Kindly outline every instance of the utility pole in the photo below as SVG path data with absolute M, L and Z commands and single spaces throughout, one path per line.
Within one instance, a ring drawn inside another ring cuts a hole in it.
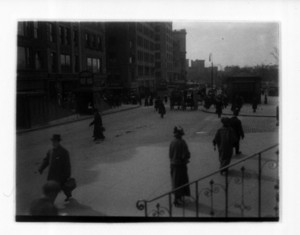
M 214 82 L 213 77 L 213 66 L 212 53 L 210 53 L 209 56 L 209 61 L 211 61 L 211 88 L 213 89 Z

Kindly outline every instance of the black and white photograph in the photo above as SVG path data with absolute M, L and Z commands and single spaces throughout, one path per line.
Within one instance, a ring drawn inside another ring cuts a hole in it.
M 19 21 L 18 26 L 16 116 L 17 127 L 16 178 L 17 183 L 16 216 L 21 220 L 27 216 L 52 216 L 46 219 L 71 218 L 75 216 L 95 217 L 100 220 L 104 217 L 132 217 L 160 220 L 171 219 L 182 220 L 251 220 L 255 219 L 277 221 L 279 217 L 279 190 L 280 180 L 278 172 L 279 144 L 278 129 L 280 125 L 279 114 L 279 24 L 275 22 L 225 22 L 135 21 L 101 22 Z M 27 185 L 34 185 L 34 189 Z
M 297 129 L 294 123 L 300 114 L 297 108 L 297 82 L 292 85 L 297 74 L 290 69 L 299 62 L 291 48 L 295 40 L 285 36 L 296 30 L 286 16 L 295 14 L 291 3 L 282 8 L 277 5 L 270 7 L 283 16 L 269 17 L 261 11 L 269 9 L 264 1 L 264 8 L 256 8 L 257 4 L 249 4 L 249 8 L 259 16 L 243 17 L 241 12 L 235 11 L 236 16 L 215 18 L 206 13 L 201 17 L 191 7 L 183 7 L 184 14 L 176 15 L 180 8 L 178 4 L 165 13 L 166 5 L 158 11 L 158 17 L 148 13 L 144 6 L 137 4 L 136 15 L 125 15 L 124 3 L 114 7 L 114 13 L 97 14 L 91 5 L 84 9 L 85 4 L 75 5 L 64 3 L 70 7 L 70 12 L 63 16 L 67 10 L 53 3 L 43 8 L 45 15 L 24 14 L 7 16 L 7 22 L 14 27 L 9 50 L 14 56 L 7 66 L 13 73 L 7 77 L 14 83 L 6 87 L 3 79 L 4 103 L 11 107 L 1 114 L 4 118 L 9 112 L 12 129 L 3 128 L 3 143 L 13 142 L 4 153 L 10 159 L 2 180 L 10 182 L 4 187 L 2 195 L 12 213 L 11 222 L 17 227 L 29 225 L 32 230 L 46 223 L 50 226 L 55 224 L 77 226 L 93 224 L 97 228 L 110 224 L 153 225 L 201 225 L 226 224 L 230 226 L 256 224 L 279 226 L 294 214 L 283 200 L 287 200 L 286 192 L 294 198 L 298 195 L 296 183 L 287 179 L 296 170 L 297 162 L 293 161 Z M 213 6 L 206 9 L 215 14 Z M 10 40 L 4 37 L 3 44 Z

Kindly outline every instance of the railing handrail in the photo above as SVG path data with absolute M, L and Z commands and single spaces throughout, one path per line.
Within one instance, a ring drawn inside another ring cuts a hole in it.
M 238 164 L 247 160 L 251 158 L 253 158 L 258 155 L 265 152 L 278 146 L 278 142 L 277 144 L 273 145 L 272 146 L 265 149 L 259 152 L 244 158 L 240 160 L 225 167 L 221 168 L 218 170 L 208 174 L 208 175 L 205 176 L 191 182 L 181 186 L 173 190 L 156 197 L 152 199 L 148 200 L 140 200 L 146 203 L 149 203 L 161 198 L 165 196 L 173 193 L 178 190 L 187 186 L 189 186 L 195 183 L 205 179 L 220 172 L 233 166 L 238 165 Z

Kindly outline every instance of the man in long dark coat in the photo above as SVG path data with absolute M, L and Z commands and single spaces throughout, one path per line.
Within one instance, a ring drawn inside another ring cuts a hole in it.
M 53 148 L 48 151 L 45 158 L 44 158 L 42 163 L 38 170 L 41 175 L 46 167 L 47 168 L 49 165 L 49 168 L 47 180 L 50 181 L 54 181 L 58 183 L 66 196 L 65 202 L 66 201 L 68 201 L 72 196 L 71 192 L 66 188 L 64 186 L 65 182 L 70 178 L 71 172 L 71 167 L 69 153 L 67 150 L 60 145 L 61 138 L 59 134 L 54 134 L 52 138 L 52 142 Z
M 244 133 L 241 121 L 238 118 L 239 111 L 237 110 L 234 111 L 234 115 L 230 120 L 230 124 L 232 128 L 234 131 L 236 138 L 236 142 L 234 143 L 235 153 L 238 154 L 236 155 L 241 154 L 240 147 L 240 139 L 244 139 Z
M 94 112 L 94 119 L 90 124 L 89 126 L 94 125 L 94 129 L 93 133 L 94 141 L 100 140 L 104 140 L 105 138 L 105 136 L 103 134 L 104 129 L 103 125 L 102 118 L 97 109 L 95 109 Z
M 233 130 L 230 126 L 230 122 L 229 118 L 222 118 L 221 121 L 223 123 L 223 127 L 219 128 L 213 140 L 213 144 L 215 149 L 217 144 L 219 154 L 220 168 L 226 167 L 226 166 L 230 164 L 232 155 L 233 153 L 233 146 L 236 141 L 236 138 Z M 222 171 L 221 174 L 225 172 L 226 171 Z
M 174 127 L 174 139 L 171 143 L 169 149 L 169 155 L 171 166 L 171 172 L 172 186 L 173 190 L 185 184 L 189 183 L 188 175 L 187 170 L 187 165 L 189 161 L 190 157 L 190 153 L 186 142 L 182 138 L 184 132 L 181 127 Z M 181 205 L 184 201 L 184 196 L 190 196 L 190 190 L 189 185 L 183 188 L 174 192 L 175 198 L 174 203 L 175 207 Z

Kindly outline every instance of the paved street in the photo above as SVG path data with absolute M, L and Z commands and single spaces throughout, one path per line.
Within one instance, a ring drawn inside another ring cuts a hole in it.
M 68 204 L 63 203 L 64 196 L 60 193 L 55 204 L 61 209 L 61 213 L 69 215 L 120 216 L 143 216 L 143 212 L 136 209 L 136 202 L 140 199 L 149 199 L 171 190 L 168 153 L 169 144 L 173 137 L 173 125 L 181 125 L 185 131 L 185 137 L 191 152 L 191 161 L 188 167 L 190 180 L 196 179 L 218 169 L 219 165 L 217 153 L 213 151 L 212 140 L 216 130 L 222 125 L 216 114 L 206 113 L 200 110 L 196 111 L 170 111 L 167 107 L 167 113 L 164 119 L 160 118 L 153 107 L 145 107 L 103 116 L 106 140 L 98 144 L 94 143 L 92 137 L 92 127 L 88 127 L 91 119 L 84 120 L 63 125 L 21 134 L 17 136 L 17 215 L 26 215 L 31 201 L 40 196 L 42 186 L 46 179 L 46 170 L 42 176 L 34 174 L 51 144 L 50 138 L 55 132 L 62 135 L 62 145 L 68 149 L 70 153 L 72 166 L 72 176 L 76 178 L 78 186 L 73 195 L 74 199 Z M 242 156 L 247 156 L 264 149 L 278 142 L 278 129 L 275 118 L 241 116 L 246 136 L 241 143 Z M 233 157 L 233 161 L 239 159 Z

